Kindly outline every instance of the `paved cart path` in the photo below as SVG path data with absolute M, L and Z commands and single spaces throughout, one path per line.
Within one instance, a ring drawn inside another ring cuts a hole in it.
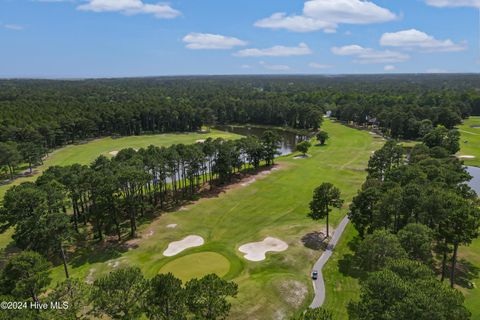
M 314 265 L 313 270 L 318 270 L 318 279 L 313 281 L 315 296 L 310 308 L 317 308 L 322 306 L 324 302 L 325 298 L 325 285 L 322 270 L 325 264 L 326 264 L 333 253 L 334 250 L 349 221 L 348 215 L 343 218 L 343 219 L 337 227 L 327 247 L 327 248 L 321 256 Z

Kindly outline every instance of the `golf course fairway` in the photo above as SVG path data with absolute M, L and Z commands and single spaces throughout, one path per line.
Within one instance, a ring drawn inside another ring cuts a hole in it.
M 313 264 L 323 252 L 305 247 L 301 239 L 314 232 L 324 231 L 324 222 L 316 222 L 307 217 L 310 202 L 314 188 L 324 182 L 331 182 L 340 189 L 345 203 L 342 209 L 333 211 L 330 218 L 332 230 L 346 213 L 351 200 L 361 186 L 366 176 L 365 169 L 372 152 L 380 148 L 384 142 L 380 137 L 327 120 L 321 128 L 328 132 L 331 138 L 325 146 L 314 146 L 309 150 L 310 158 L 294 159 L 295 154 L 276 159 L 276 169 L 258 174 L 254 183 L 232 185 L 216 197 L 204 198 L 177 211 L 164 214 L 152 222 L 141 226 L 139 230 L 140 235 L 149 234 L 134 240 L 130 249 L 91 250 L 71 259 L 69 268 L 72 276 L 91 281 L 115 268 L 129 265 L 140 266 L 146 277 L 152 277 L 160 272 L 174 271 L 185 280 L 202 272 L 217 272 L 226 279 L 235 281 L 239 286 L 239 294 L 232 302 L 232 311 L 229 319 L 270 319 L 287 317 L 309 305 L 313 296 L 310 273 Z M 238 249 L 243 244 L 261 241 L 268 237 L 274 237 L 288 244 L 288 249 L 281 252 L 268 252 L 265 260 L 256 262 L 246 260 Z M 188 249 L 173 257 L 166 257 L 162 254 L 170 243 L 190 235 L 200 235 L 205 241 L 203 246 Z M 58 266 L 51 272 L 55 283 L 64 280 L 63 267 Z M 167 228 L 175 223 L 177 228 Z

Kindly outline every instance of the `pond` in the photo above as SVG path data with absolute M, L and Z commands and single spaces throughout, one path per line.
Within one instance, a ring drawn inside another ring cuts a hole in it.
M 469 166 L 468 168 L 467 166 L 467 170 L 472 177 L 473 175 L 473 179 L 468 183 L 472 189 L 474 189 L 479 197 L 480 195 L 480 168 L 478 167 Z
M 255 136 L 260 138 L 264 132 L 268 130 L 277 132 L 281 139 L 281 144 L 278 150 L 282 155 L 286 155 L 290 154 L 295 151 L 296 145 L 307 138 L 306 136 L 298 135 L 292 132 L 283 130 L 266 128 L 259 127 L 241 126 L 218 125 L 214 128 L 219 130 L 233 133 L 245 136 Z

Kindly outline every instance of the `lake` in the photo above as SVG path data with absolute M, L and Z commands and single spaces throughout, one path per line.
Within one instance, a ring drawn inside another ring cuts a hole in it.
M 473 179 L 468 183 L 472 189 L 474 189 L 479 197 L 480 195 L 480 168 L 478 167 L 469 166 L 468 168 L 467 166 L 467 172 L 468 170 L 469 174 L 473 176 Z
M 214 128 L 219 130 L 233 133 L 245 136 L 255 136 L 260 138 L 264 132 L 269 130 L 277 132 L 281 139 L 281 144 L 278 150 L 282 155 L 286 155 L 290 154 L 295 151 L 296 145 L 307 138 L 304 136 L 295 134 L 295 133 L 283 130 L 266 128 L 259 127 L 241 126 L 218 125 Z

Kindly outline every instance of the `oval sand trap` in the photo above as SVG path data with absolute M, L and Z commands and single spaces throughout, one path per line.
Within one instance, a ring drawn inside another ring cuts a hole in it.
M 244 258 L 250 261 L 261 261 L 266 259 L 266 253 L 270 251 L 275 252 L 280 252 L 284 251 L 288 249 L 288 244 L 281 240 L 270 237 L 266 237 L 263 241 L 259 242 L 248 243 L 244 245 L 242 245 L 239 249 L 240 252 L 245 253 Z
M 109 152 L 110 155 L 114 157 L 117 156 L 118 152 L 119 154 L 119 151 L 115 151 L 117 150 Z
M 213 252 L 201 252 L 183 256 L 168 263 L 161 268 L 159 272 L 165 274 L 170 272 L 185 282 L 194 278 L 201 278 L 206 275 L 214 273 L 220 277 L 226 276 L 230 269 L 230 263 L 228 259 L 219 253 Z
M 187 249 L 200 246 L 204 244 L 204 240 L 202 237 L 194 235 L 190 235 L 179 241 L 171 242 L 163 253 L 163 255 L 169 257 L 174 256 Z

